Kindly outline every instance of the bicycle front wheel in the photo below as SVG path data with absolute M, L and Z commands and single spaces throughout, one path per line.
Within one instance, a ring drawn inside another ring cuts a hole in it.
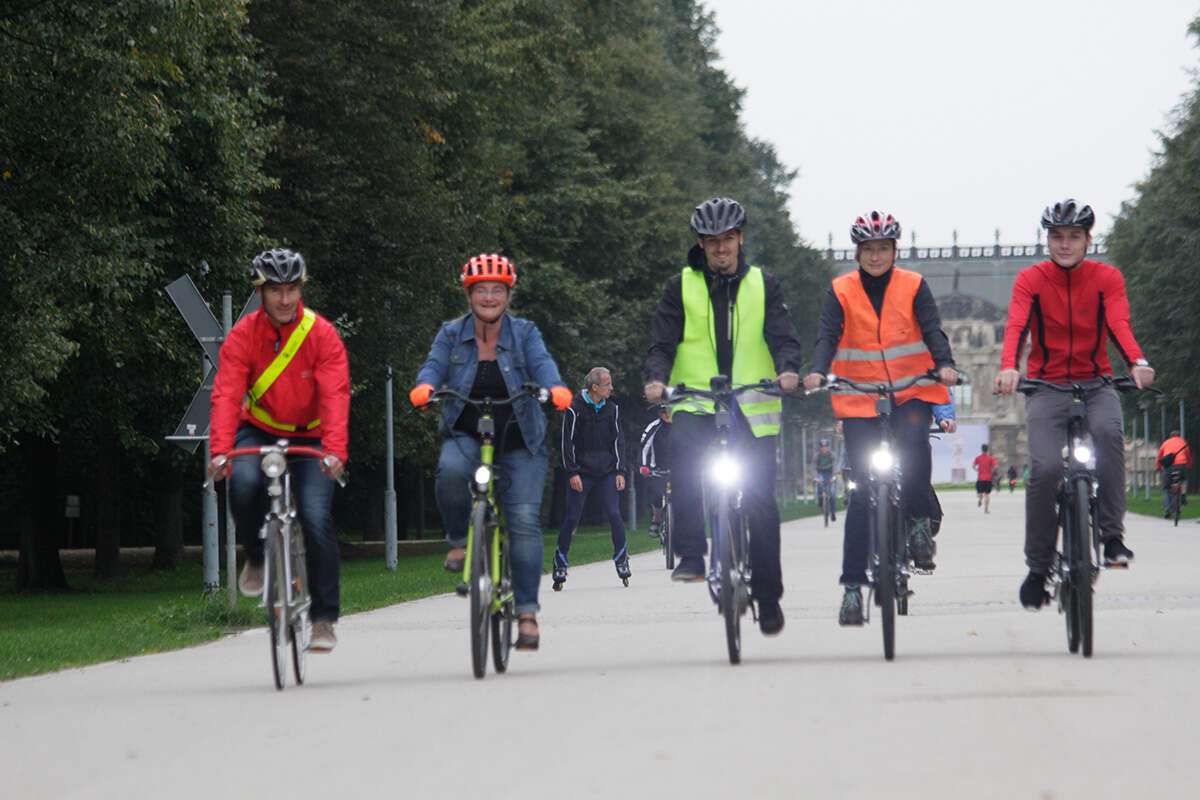
M 889 661 L 894 659 L 895 643 L 896 581 L 895 558 L 896 537 L 895 532 L 897 516 L 892 507 L 890 487 L 886 484 L 880 484 L 877 489 L 875 513 L 873 517 L 876 528 L 875 540 L 878 548 L 878 573 L 875 577 L 875 589 L 880 605 L 880 615 L 885 659 Z
M 285 687 L 289 656 L 289 634 L 287 576 L 285 564 L 287 551 L 281 521 L 274 519 L 269 522 L 265 544 L 266 552 L 265 565 L 267 586 L 266 599 L 267 624 L 269 628 L 273 677 L 277 691 Z
M 294 677 L 297 685 L 303 685 L 306 677 L 306 655 L 311 636 L 311 622 L 309 618 L 308 603 L 309 595 L 307 575 L 306 555 L 303 540 L 303 531 L 298 527 L 292 527 L 292 580 L 296 605 L 302 609 L 299 613 L 290 616 L 290 632 L 291 656 Z
M 733 542 L 732 515 L 728 508 L 722 508 L 717 515 L 718 556 L 720 564 L 720 608 L 724 618 L 729 660 L 731 664 L 739 664 L 741 659 L 740 614 L 738 596 L 740 577 L 735 567 L 735 550 Z
M 823 492 L 821 505 L 822 505 L 824 523 L 824 527 L 828 527 L 830 522 L 831 512 L 831 500 L 829 492 Z
M 469 623 L 473 674 L 479 680 L 485 676 L 488 644 L 491 595 L 491 579 L 488 563 L 487 501 L 481 498 L 475 501 L 472 511 L 468 536 L 469 548 L 467 555 L 469 566 Z
M 1091 658 L 1093 650 L 1093 595 L 1092 526 L 1090 486 L 1086 478 L 1077 478 L 1074 485 L 1073 512 L 1073 529 L 1074 535 L 1071 576 L 1074 589 L 1080 642 L 1083 656 Z
M 673 552 L 673 515 L 672 504 L 668 501 L 665 505 L 663 512 L 662 525 L 662 543 L 664 552 L 666 569 L 669 571 L 675 569 L 675 556 Z
M 1177 490 L 1172 493 L 1172 498 L 1171 502 L 1172 508 L 1173 525 L 1177 527 L 1179 523 L 1181 508 L 1181 499 L 1180 494 Z

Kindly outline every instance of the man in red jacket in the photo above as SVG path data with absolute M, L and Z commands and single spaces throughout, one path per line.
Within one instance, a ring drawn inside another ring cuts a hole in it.
M 307 279 L 305 261 L 299 253 L 277 247 L 254 258 L 251 274 L 261 298 L 262 307 L 237 323 L 222 346 L 211 399 L 209 474 L 219 480 L 227 470 L 225 454 L 235 448 L 263 446 L 284 438 L 308 440 L 327 454 L 320 460 L 293 458 L 289 465 L 300 521 L 305 536 L 307 569 L 310 581 L 312 630 L 311 652 L 329 652 L 337 644 L 333 628 L 339 613 L 339 552 L 332 516 L 333 480 L 341 476 L 347 459 L 350 389 L 347 353 L 338 332 L 328 321 L 303 305 L 300 288 Z M 246 596 L 260 595 L 263 588 L 263 546 L 258 534 L 268 506 L 259 458 L 241 458 L 233 464 L 229 495 L 247 558 L 239 577 L 239 587 Z
M 1121 408 L 1116 390 L 1103 379 L 1113 374 L 1106 350 L 1110 338 L 1130 368 L 1131 377 L 1139 387 L 1150 386 L 1155 376 L 1133 334 L 1123 276 L 1113 265 L 1085 259 L 1095 218 L 1091 207 L 1069 199 L 1045 208 L 1042 217 L 1051 258 L 1023 270 L 1016 278 L 1010 302 L 1001 367 L 994 384 L 1000 393 L 1013 394 L 1019 381 L 1019 361 L 1028 336 L 1031 344 L 1027 367 L 1028 376 L 1057 384 L 1082 384 L 1087 390 L 1085 399 L 1098 479 L 1098 514 L 1106 566 L 1124 566 L 1133 561 L 1133 553 L 1123 543 L 1125 505 L 1124 448 Z M 1026 399 L 1031 466 L 1026 498 L 1026 560 L 1030 571 L 1019 592 L 1022 605 L 1034 611 L 1050 600 L 1045 585 L 1053 559 L 1057 530 L 1054 490 L 1061 475 L 1061 450 L 1065 443 L 1071 396 L 1062 392 L 1040 391 Z
M 1157 453 L 1156 460 L 1156 470 L 1163 472 L 1163 503 L 1164 517 L 1170 517 L 1170 500 L 1173 469 L 1178 473 L 1186 474 L 1186 467 L 1191 465 L 1190 449 L 1188 443 L 1181 435 L 1179 430 L 1173 430 L 1168 438 L 1164 440 Z M 1180 479 L 1181 484 L 1179 490 L 1182 499 L 1186 504 L 1186 479 Z

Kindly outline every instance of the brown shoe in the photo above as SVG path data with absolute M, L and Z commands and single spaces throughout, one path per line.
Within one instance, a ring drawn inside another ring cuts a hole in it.
M 518 616 L 518 637 L 515 646 L 517 650 L 534 651 L 538 650 L 540 636 L 536 616 L 532 614 Z
M 238 586 L 242 595 L 248 597 L 259 597 L 263 594 L 264 574 L 264 563 L 260 560 L 257 564 L 248 558 L 243 566 L 238 579 Z
M 443 563 L 444 569 L 449 572 L 456 572 L 461 573 L 464 567 L 466 554 L 465 548 L 459 547 L 450 549 Z

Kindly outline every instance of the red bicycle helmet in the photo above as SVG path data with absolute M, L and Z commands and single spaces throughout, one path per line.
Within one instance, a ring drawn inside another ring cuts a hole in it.
M 472 258 L 463 266 L 461 279 L 464 288 L 468 289 L 475 284 L 489 281 L 500 282 L 511 288 L 516 284 L 516 269 L 514 264 L 504 257 L 494 254 L 481 254 Z
M 882 240 L 899 240 L 901 233 L 900 223 L 889 213 L 873 210 L 856 218 L 850 229 L 850 234 L 852 242 L 857 245 L 867 241 Z

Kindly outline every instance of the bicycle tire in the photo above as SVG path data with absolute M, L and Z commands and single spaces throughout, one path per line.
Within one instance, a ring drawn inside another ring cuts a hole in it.
M 491 630 L 493 665 L 497 674 L 504 674 L 507 669 L 513 644 L 512 631 L 515 614 L 514 598 L 512 596 L 512 586 L 511 563 L 508 538 L 497 529 L 494 535 L 500 537 L 500 564 L 501 590 L 507 594 L 508 599 L 502 602 L 500 610 L 493 612 L 491 616 Z
M 307 608 L 290 620 L 290 639 L 293 673 L 297 685 L 303 685 L 306 678 L 307 649 L 311 638 L 311 623 Z M 291 539 L 292 545 L 292 572 L 298 605 L 306 606 L 309 599 L 306 558 L 302 529 L 298 524 L 293 526 Z
M 267 624 L 269 629 L 273 679 L 277 691 L 285 688 L 289 657 L 289 635 L 284 546 L 281 520 L 273 519 L 269 522 L 266 539 L 265 578 L 267 582 L 266 603 Z
M 876 539 L 878 550 L 878 573 L 875 577 L 876 583 L 876 594 L 879 599 L 881 625 L 885 660 L 894 660 L 895 648 L 896 578 L 895 565 L 895 528 L 896 515 L 893 511 L 891 501 L 891 490 L 889 484 L 880 484 L 877 491 L 874 521 L 876 528 Z
M 468 575 L 469 617 L 470 638 L 473 675 L 481 680 L 486 674 L 491 594 L 490 587 L 491 580 L 488 568 L 487 544 L 488 540 L 487 523 L 487 501 L 481 498 L 476 500 L 472 509 L 469 536 L 468 563 L 470 567 Z
M 1172 508 L 1173 526 L 1177 527 L 1179 523 L 1181 508 L 1181 500 L 1179 492 L 1172 492 Z
M 1072 571 L 1072 581 L 1074 585 L 1082 656 L 1090 658 L 1093 652 L 1093 571 L 1091 538 L 1093 533 L 1090 484 L 1085 477 L 1075 479 L 1073 505 L 1073 521 L 1075 536 Z
M 734 567 L 735 559 L 731 514 L 729 508 L 723 508 L 718 511 L 716 532 L 719 536 L 718 549 L 720 565 L 720 607 L 724 620 L 729 661 L 734 665 L 739 664 L 741 659 L 740 612 L 738 606 Z
M 831 512 L 830 505 L 829 492 L 823 492 L 821 503 L 823 513 L 824 527 L 829 527 Z
M 664 552 L 666 569 L 669 571 L 674 569 L 676 564 L 673 549 L 673 515 L 672 504 L 668 501 L 665 505 L 662 524 L 663 528 L 662 541 Z

